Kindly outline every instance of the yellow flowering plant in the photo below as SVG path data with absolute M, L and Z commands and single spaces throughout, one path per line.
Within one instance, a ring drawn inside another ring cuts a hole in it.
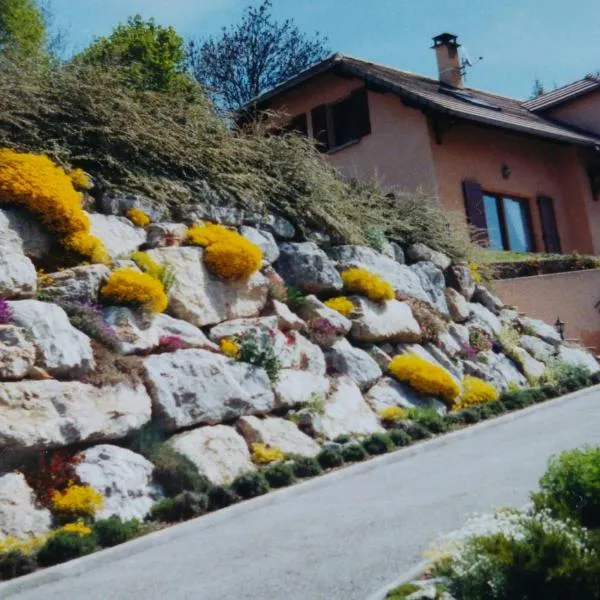
M 147 273 L 141 273 L 132 269 L 125 269 L 114 271 L 100 291 L 103 297 L 119 304 L 131 304 L 145 308 L 157 313 L 161 313 L 165 311 L 168 305 L 168 298 L 162 283 Z
M 281 461 L 285 458 L 283 453 L 278 447 L 270 447 L 262 443 L 252 443 L 251 448 L 252 453 L 251 455 L 252 461 L 256 464 L 262 465 L 277 461 Z
M 404 408 L 396 406 L 391 406 L 379 410 L 378 414 L 381 420 L 385 422 L 392 423 L 407 419 L 409 416 L 409 411 Z
M 140 251 L 135 251 L 130 255 L 130 259 L 133 260 L 140 269 L 155 279 L 160 280 L 163 276 L 165 268 L 152 259 L 146 252 Z
M 220 340 L 220 348 L 222 353 L 227 356 L 234 359 L 239 359 L 241 351 L 240 343 L 231 338 L 224 338 Z
M 351 268 L 342 272 L 341 276 L 346 290 L 355 293 L 362 295 L 375 302 L 383 302 L 394 298 L 394 291 L 391 285 L 380 276 L 362 268 Z
M 68 487 L 64 490 L 57 490 L 52 494 L 51 501 L 51 509 L 55 512 L 67 516 L 74 515 L 84 517 L 92 517 L 104 504 L 104 500 L 102 495 L 97 490 L 90 486 L 73 484 Z
M 68 523 L 52 532 L 53 536 L 60 533 L 73 533 L 82 536 L 87 536 L 92 534 L 92 529 L 82 521 L 78 521 L 76 522 Z
M 482 278 L 481 274 L 479 270 L 479 266 L 476 263 L 472 262 L 468 264 L 471 274 L 472 278 L 475 283 L 481 283 L 482 279 Z
M 38 536 L 31 536 L 23 539 L 12 536 L 9 536 L 0 540 L 0 555 L 7 554 L 13 552 L 20 552 L 25 555 L 29 556 L 34 554 L 43 546 L 47 539 L 47 535 L 42 535 Z
M 150 218 L 143 210 L 135 208 L 130 208 L 126 213 L 127 218 L 134 224 L 140 228 L 144 228 L 148 226 L 151 222 Z
M 453 411 L 484 403 L 491 402 L 498 400 L 500 395 L 499 390 L 491 384 L 474 376 L 466 375 L 462 383 L 462 392 L 459 401 L 453 407 Z
M 351 316 L 354 310 L 354 305 L 350 299 L 344 296 L 338 296 L 330 299 L 324 302 L 326 306 L 336 311 L 346 317 Z
M 70 172 L 69 175 L 70 178 L 74 187 L 79 190 L 91 190 L 92 186 L 91 182 L 87 174 L 81 169 L 77 168 Z
M 418 392 L 424 395 L 440 397 L 451 406 L 460 393 L 460 387 L 450 373 L 440 366 L 432 363 L 414 354 L 395 356 L 389 365 L 389 371 L 398 381 L 405 382 Z
M 19 153 L 11 149 L 0 149 L 0 204 L 12 204 L 22 206 L 38 218 L 49 231 L 59 236 L 61 244 L 67 249 L 82 255 L 94 262 L 108 264 L 111 260 L 101 241 L 90 233 L 89 218 L 81 206 L 82 196 L 74 187 L 72 178 L 60 167 L 56 165 L 46 156 L 26 153 Z

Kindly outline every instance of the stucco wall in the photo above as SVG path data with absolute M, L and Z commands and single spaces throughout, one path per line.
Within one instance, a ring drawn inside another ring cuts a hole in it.
M 496 281 L 495 290 L 505 303 L 517 306 L 520 311 L 530 316 L 539 318 L 553 325 L 559 316 L 565 323 L 565 338 L 570 339 L 577 339 L 600 352 L 600 312 L 594 306 L 600 299 L 600 269 Z
M 597 90 L 571 101 L 564 105 L 552 109 L 548 111 L 547 116 L 564 123 L 572 125 L 594 133 L 600 136 L 600 90 Z
M 436 193 L 433 163 L 426 120 L 421 112 L 404 106 L 396 95 L 369 91 L 368 98 L 372 133 L 354 144 L 328 154 L 327 159 L 334 166 L 340 169 L 345 176 L 360 179 L 377 179 L 382 187 L 388 189 L 396 187 L 413 191 L 420 187 L 431 194 Z M 290 118 L 302 113 L 307 113 L 309 132 L 312 132 L 311 109 L 324 103 L 331 103 L 344 98 L 354 89 L 363 85 L 362 80 L 341 78 L 331 74 L 325 74 L 306 85 L 281 96 L 270 106 L 273 110 L 285 112 Z

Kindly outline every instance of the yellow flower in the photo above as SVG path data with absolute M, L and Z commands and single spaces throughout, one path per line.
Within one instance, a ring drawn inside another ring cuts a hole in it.
M 168 298 L 160 281 L 145 273 L 141 273 L 132 269 L 122 269 L 112 273 L 108 281 L 101 290 L 101 295 L 117 303 L 139 305 L 147 308 L 157 313 L 161 313 L 165 311 L 168 305 Z
M 89 178 L 87 174 L 83 170 L 78 168 L 69 173 L 69 176 L 73 184 L 76 189 L 85 190 L 89 190 L 92 186 Z
M 153 277 L 154 279 L 161 280 L 164 274 L 165 268 L 152 259 L 146 252 L 136 251 L 131 254 L 130 257 L 142 271 Z
M 468 265 L 471 272 L 471 274 L 472 278 L 475 283 L 481 283 L 482 279 L 481 274 L 480 274 L 478 265 L 472 262 Z
M 280 449 L 276 447 L 269 447 L 261 443 L 251 443 L 252 457 L 252 461 L 256 464 L 268 464 L 272 462 L 279 461 L 284 459 L 284 455 Z
M 186 235 L 186 241 L 191 244 L 197 246 L 206 247 L 212 244 L 237 235 L 237 233 L 221 225 L 210 223 L 195 226 L 189 229 Z
M 455 400 L 460 393 L 460 387 L 447 370 L 416 355 L 409 354 L 395 356 L 389 366 L 390 373 L 399 381 L 408 383 L 415 390 L 424 395 L 439 397 L 443 398 L 448 405 L 452 405 Z
M 389 422 L 395 422 L 403 420 L 408 418 L 409 411 L 407 409 L 396 406 L 391 406 L 379 410 L 378 413 L 382 421 Z
M 351 300 L 344 296 L 328 299 L 324 304 L 330 308 L 338 312 L 344 316 L 349 317 L 353 313 L 354 309 L 354 305 Z
M 47 539 L 47 535 L 42 535 L 38 536 L 33 536 L 23 539 L 11 536 L 9 536 L 0 540 L 0 555 L 11 552 L 17 551 L 27 555 L 31 555 L 37 552 L 40 547 L 43 546 Z
M 63 491 L 55 491 L 52 496 L 51 501 L 52 510 L 59 513 L 74 514 L 85 516 L 92 516 L 104 505 L 104 500 L 101 494 L 92 487 L 83 485 L 72 485 Z
M 135 208 L 130 208 L 126 213 L 127 218 L 131 221 L 137 226 L 143 228 L 151 223 L 151 219 L 143 210 Z
M 223 338 L 220 342 L 220 348 L 222 353 L 231 358 L 238 359 L 240 355 L 240 345 L 234 340 L 230 338 Z
M 82 536 L 87 536 L 92 534 L 92 529 L 85 524 L 81 521 L 76 522 L 67 524 L 58 529 L 54 530 L 53 534 L 62 533 L 73 533 Z
M 498 400 L 499 396 L 499 391 L 491 384 L 479 378 L 468 375 L 464 379 L 462 385 L 462 393 L 458 402 L 453 406 L 453 410 L 458 410 L 475 405 Z
M 381 277 L 362 268 L 351 268 L 342 272 L 341 275 L 345 287 L 348 291 L 360 294 L 375 302 L 383 302 L 394 298 L 394 292 L 392 286 Z

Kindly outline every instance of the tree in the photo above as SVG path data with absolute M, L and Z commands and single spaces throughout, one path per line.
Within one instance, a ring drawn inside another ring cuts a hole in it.
M 264 91 L 295 75 L 328 54 L 327 39 L 317 32 L 311 39 L 299 30 L 292 18 L 280 22 L 274 21 L 272 14 L 272 0 L 263 0 L 259 6 L 246 8 L 240 23 L 223 29 L 220 36 L 208 38 L 198 43 L 191 40 L 188 46 L 188 66 L 195 79 L 214 93 L 217 104 L 231 110 L 239 108 Z
M 545 94 L 545 89 L 543 84 L 541 80 L 536 78 L 534 81 L 532 93 L 530 97 L 530 99 L 534 99 L 539 97 Z
M 7 54 L 14 58 L 26 59 L 44 56 L 46 34 L 43 16 L 34 0 L 0 0 L 0 53 Z
M 185 53 L 184 39 L 171 27 L 164 27 L 156 24 L 152 18 L 145 22 L 139 14 L 128 19 L 127 23 L 118 25 L 108 37 L 99 37 L 86 49 L 75 57 L 74 61 L 93 65 L 121 67 L 130 86 L 143 90 L 167 90 L 183 76 Z

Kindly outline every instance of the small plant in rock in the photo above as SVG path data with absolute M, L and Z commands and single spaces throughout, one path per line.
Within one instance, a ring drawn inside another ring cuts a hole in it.
M 166 498 L 153 505 L 150 512 L 149 518 L 153 521 L 172 523 L 188 520 L 205 514 L 208 509 L 209 503 L 208 495 L 185 491 L 172 498 Z
M 291 464 L 284 463 L 270 464 L 264 471 L 264 475 L 268 483 L 271 488 L 279 488 L 291 485 L 294 481 L 294 471 Z
M 394 299 L 394 291 L 391 285 L 381 277 L 363 268 L 351 268 L 342 272 L 341 276 L 346 290 L 350 292 L 362 295 L 374 302 L 379 303 Z
M 349 443 L 352 439 L 350 435 L 346 434 L 341 434 L 334 439 L 334 443 L 340 444 L 343 445 Z
M 115 515 L 109 518 L 96 521 L 93 527 L 93 532 L 100 546 L 105 547 L 112 547 L 126 542 L 136 537 L 140 531 L 141 523 L 137 520 L 124 521 Z
M 168 305 L 168 297 L 161 282 L 146 273 L 142 273 L 129 268 L 113 271 L 106 284 L 101 289 L 101 295 L 107 300 L 117 303 L 147 309 L 156 313 L 161 313 L 165 311 Z
M 428 342 L 437 343 L 439 339 L 440 334 L 445 331 L 446 325 L 444 321 L 430 304 L 424 301 L 397 293 L 396 298 L 406 303 L 410 306 L 413 316 L 421 328 L 422 342 Z
M 370 246 L 378 252 L 382 252 L 387 244 L 388 243 L 386 238 L 385 233 L 381 228 L 373 227 L 366 230 L 364 235 L 366 240 Z
M 487 351 L 492 350 L 492 339 L 488 333 L 481 329 L 475 328 L 469 332 L 469 342 L 471 347 L 478 353 Z
M 13 315 L 13 312 L 10 306 L 6 300 L 0 297 L 0 325 L 6 325 L 11 323 Z
M 333 447 L 324 447 L 317 456 L 317 459 L 322 468 L 325 469 L 333 468 L 341 466 L 344 462 L 340 449 Z
M 71 560 L 85 555 L 90 554 L 98 549 L 96 538 L 92 535 L 81 535 L 77 533 L 69 532 L 60 532 L 50 536 L 38 552 L 37 559 L 38 563 L 42 566 L 50 566 Z
M 358 462 L 365 460 L 367 457 L 367 453 L 362 445 L 358 443 L 352 443 L 343 447 L 341 451 L 342 457 L 345 463 Z
M 37 564 L 35 558 L 17 550 L 4 553 L 0 553 L 0 581 L 8 580 L 33 573 L 37 569 Z
M 76 328 L 114 352 L 119 352 L 121 344 L 116 332 L 104 319 L 101 307 L 95 303 L 63 300 L 55 300 L 54 302 L 64 310 L 67 315 L 72 326 Z
M 388 434 L 380 433 L 373 433 L 362 441 L 362 446 L 367 453 L 371 455 L 377 455 L 384 454 L 390 450 L 391 450 L 394 444 Z
M 469 344 L 464 342 L 459 342 L 460 349 L 459 354 L 460 358 L 464 360 L 473 361 L 477 360 L 478 351 Z
M 269 485 L 263 473 L 257 471 L 255 472 L 251 472 L 238 476 L 232 483 L 231 487 L 240 497 L 247 499 L 263 495 L 269 491 Z
M 397 447 L 402 447 L 410 445 L 412 439 L 410 435 L 405 431 L 401 429 L 391 429 L 388 434 L 393 444 Z
M 399 421 L 407 419 L 409 415 L 409 411 L 404 408 L 396 406 L 390 406 L 379 410 L 378 414 L 382 422 L 385 424 L 393 425 Z
M 345 317 L 350 317 L 355 309 L 353 302 L 348 298 L 344 296 L 331 298 L 323 303 L 328 307 L 332 309 L 339 313 Z
M 177 351 L 183 348 L 183 342 L 180 336 L 174 335 L 168 336 L 161 336 L 159 340 L 158 352 L 168 353 Z
M 137 251 L 131 254 L 130 257 L 142 271 L 161 283 L 165 294 L 168 294 L 176 281 L 175 272 L 172 266 L 168 263 L 160 264 L 153 260 L 147 252 Z
M 221 486 L 214 486 L 208 491 L 209 505 L 209 511 L 218 510 L 232 505 L 240 501 L 240 497 L 230 488 Z
M 297 288 L 293 286 L 286 285 L 286 301 L 289 306 L 292 310 L 296 310 L 300 308 L 305 300 L 306 295 Z
M 271 332 L 258 335 L 255 331 L 249 331 L 239 337 L 239 360 L 256 366 L 264 369 L 272 382 L 276 382 L 279 377 L 279 372 L 281 368 L 281 364 L 275 353 L 273 342 L 273 336 Z
M 294 456 L 293 459 L 292 466 L 295 476 L 299 478 L 303 478 L 316 477 L 322 473 L 322 468 L 318 460 L 314 457 L 298 456 Z
M 479 378 L 469 375 L 463 378 L 461 395 L 458 401 L 452 408 L 452 410 L 458 410 L 472 406 L 496 401 L 499 397 L 499 391 L 491 384 Z
M 138 227 L 143 228 L 147 227 L 151 222 L 150 218 L 142 209 L 132 208 L 126 211 L 126 216 L 131 222 Z
M 317 415 L 323 415 L 325 412 L 325 401 L 323 397 L 317 393 L 313 393 L 310 400 L 305 402 L 301 404 L 301 408 L 306 409 Z
M 240 346 L 238 342 L 231 338 L 222 338 L 219 343 L 220 349 L 223 354 L 228 357 L 236 360 L 240 358 Z
M 130 446 L 131 450 L 149 459 L 154 451 L 158 449 L 167 438 L 167 435 L 163 427 L 155 421 L 151 421 L 136 431 L 131 441 Z
M 97 511 L 103 507 L 104 503 L 104 498 L 98 491 L 91 486 L 73 484 L 62 490 L 57 490 L 53 492 L 51 499 L 51 508 L 54 513 L 58 514 L 63 522 L 75 520 L 79 518 L 89 518 L 94 516 Z
M 316 317 L 311 319 L 307 322 L 308 336 L 312 342 L 322 347 L 330 347 L 340 339 L 344 337 L 345 331 L 342 327 L 337 326 L 332 323 L 327 318 Z
M 154 464 L 153 476 L 156 482 L 161 485 L 166 495 L 170 497 L 174 497 L 183 492 L 189 491 L 199 493 L 205 493 L 211 486 L 209 480 L 204 476 L 200 474 L 192 461 L 175 450 L 166 444 L 162 444 L 152 451 L 150 455 L 150 461 Z
M 271 447 L 262 443 L 251 443 L 251 458 L 254 463 L 260 465 L 265 465 L 273 462 L 282 461 L 285 457 L 282 451 L 276 447 Z
M 402 427 L 400 429 L 408 434 L 412 440 L 421 440 L 430 438 L 432 434 L 428 429 L 421 424 L 413 421 L 411 421 L 406 423 L 402 423 Z

